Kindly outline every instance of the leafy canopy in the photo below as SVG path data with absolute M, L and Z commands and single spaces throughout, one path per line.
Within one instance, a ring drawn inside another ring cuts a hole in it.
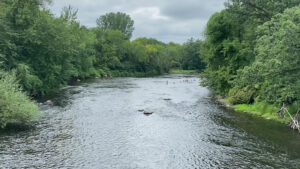
M 134 30 L 134 22 L 129 15 L 128 15 L 124 13 L 118 12 L 116 13 L 107 13 L 106 15 L 100 16 L 97 20 L 97 24 L 100 29 L 105 30 L 118 30 L 124 33 L 126 38 L 129 39 L 132 37 L 132 34 Z

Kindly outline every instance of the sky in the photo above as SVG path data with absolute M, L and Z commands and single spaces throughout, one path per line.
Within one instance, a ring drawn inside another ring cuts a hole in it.
M 109 12 L 123 12 L 129 14 L 134 21 L 135 30 L 134 31 L 132 40 L 141 37 L 155 38 L 166 43 L 170 42 L 183 43 L 192 37 L 202 39 L 206 24 L 211 15 L 224 9 L 224 2 L 227 0 L 53 0 L 50 8 L 55 15 L 59 16 L 63 7 L 71 5 L 74 9 L 78 9 L 78 19 L 80 23 L 88 27 L 95 27 L 97 18 Z

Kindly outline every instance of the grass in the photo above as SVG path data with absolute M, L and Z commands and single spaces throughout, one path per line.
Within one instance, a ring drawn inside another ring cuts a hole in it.
M 263 117 L 267 119 L 271 119 L 282 123 L 286 123 L 290 121 L 289 117 L 281 118 L 277 115 L 277 112 L 280 108 L 274 106 L 266 103 L 260 102 L 261 103 L 247 104 L 242 104 L 234 105 L 233 108 L 239 111 L 245 112 L 259 116 Z
M 171 72 L 169 73 L 174 74 L 188 74 L 197 73 L 197 70 L 187 70 L 177 69 L 173 69 L 169 71 Z

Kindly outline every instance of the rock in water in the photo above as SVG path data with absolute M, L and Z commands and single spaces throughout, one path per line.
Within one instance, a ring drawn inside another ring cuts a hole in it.
M 44 103 L 48 105 L 53 105 L 53 102 L 50 100 L 48 100 Z
M 152 112 L 144 111 L 144 114 L 147 115 L 152 115 L 154 113 Z

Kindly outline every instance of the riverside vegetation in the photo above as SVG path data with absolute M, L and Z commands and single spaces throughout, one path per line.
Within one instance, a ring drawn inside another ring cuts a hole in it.
M 151 76 L 166 73 L 172 68 L 177 69 L 203 69 L 204 65 L 199 56 L 199 49 L 202 41 L 191 39 L 183 45 L 172 43 L 166 44 L 155 39 L 149 38 L 140 38 L 130 41 L 134 28 L 134 21 L 126 13 L 109 13 L 99 17 L 96 22 L 98 27 L 92 28 L 88 28 L 77 21 L 77 13 L 79 12 L 71 7 L 65 7 L 62 11 L 60 17 L 56 17 L 46 8 L 50 0 L 0 0 L 0 67 L 1 71 L 0 76 L 0 128 L 5 127 L 7 123 L 29 123 L 39 117 L 38 108 L 36 104 L 30 99 L 48 94 L 59 89 L 62 86 L 79 79 L 85 79 L 99 77 L 124 76 Z
M 292 120 L 298 123 L 299 119 L 300 97 L 300 8 L 300 0 L 273 1 L 269 0 L 256 0 L 252 1 L 244 0 L 231 0 L 226 4 L 226 9 L 213 15 L 209 21 L 205 32 L 206 38 L 202 47 L 201 56 L 207 65 L 207 67 L 201 76 L 203 79 L 203 85 L 208 86 L 221 95 L 237 109 L 257 114 L 280 121 L 285 122 Z M 276 112 L 281 115 L 280 107 L 283 106 L 291 116 L 285 115 L 284 119 L 280 119 Z

